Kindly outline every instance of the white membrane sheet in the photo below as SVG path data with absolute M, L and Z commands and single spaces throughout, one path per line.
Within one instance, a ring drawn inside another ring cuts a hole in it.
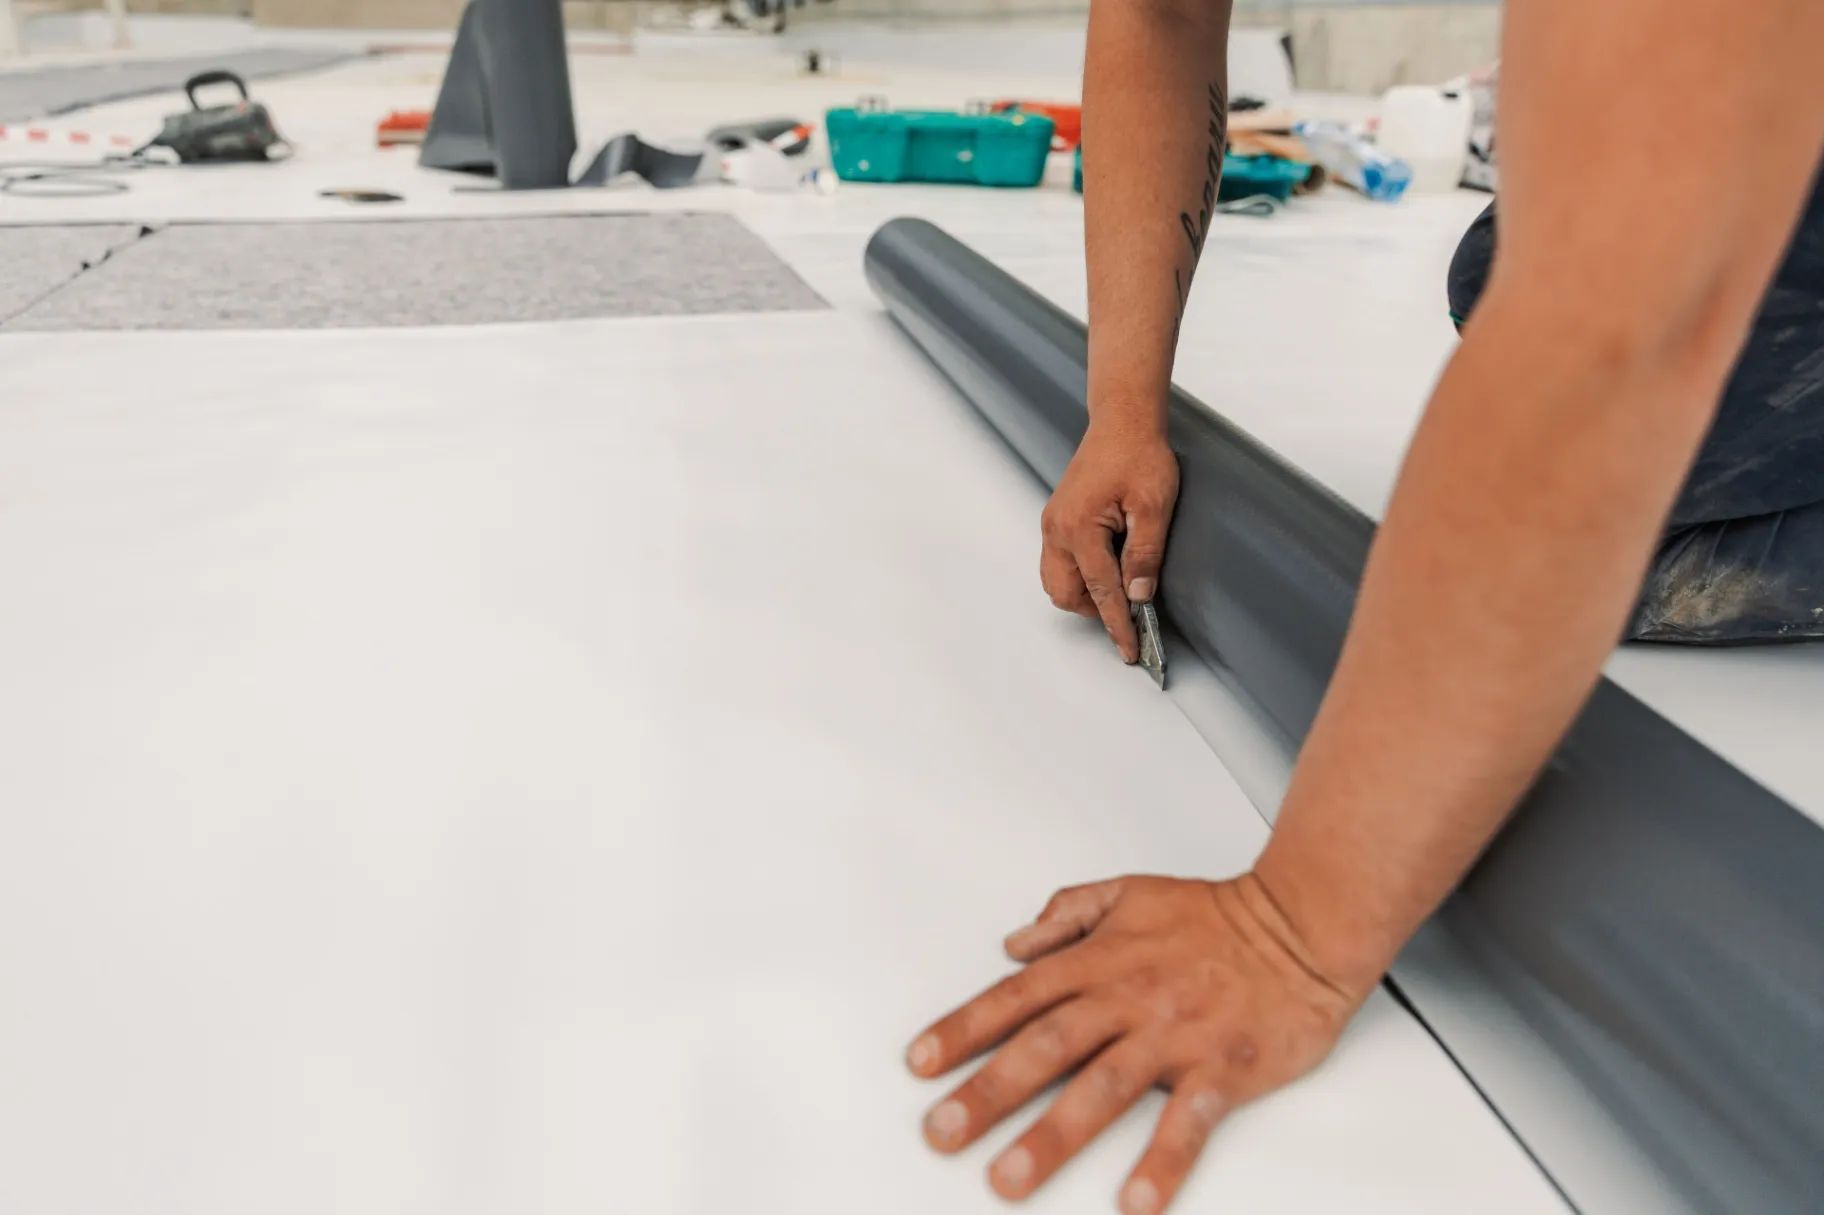
M 1265 837 L 1263 821 L 1169 698 L 1112 659 L 1096 627 L 1059 616 L 1035 588 L 1038 488 L 882 317 L 822 314 L 428 330 L 0 336 L 0 1030 L 0 1211 L 61 1213 L 642 1212 L 651 1215 L 996 1212 L 980 1171 L 1008 1131 L 954 1161 L 923 1147 L 917 1118 L 944 1090 L 909 1078 L 899 1053 L 921 1024 L 1007 970 L 997 944 L 1059 885 L 1134 870 L 1221 876 L 1246 866 Z M 1535 1215 L 1565 1208 L 1420 1027 L 1378 995 L 1320 1073 L 1225 1125 L 1179 1209 L 1259 1215 Z M 1150 1100 L 1031 1205 L 1040 1212 L 1107 1211 L 1158 1107 Z

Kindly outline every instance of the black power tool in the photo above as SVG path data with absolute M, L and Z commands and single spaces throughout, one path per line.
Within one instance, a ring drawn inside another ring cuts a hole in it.
M 266 106 L 251 100 L 245 80 L 227 69 L 200 73 L 187 81 L 184 87 L 193 107 L 190 111 L 168 116 L 159 135 L 146 146 L 167 148 L 183 162 L 266 160 L 273 148 L 291 146 L 280 135 Z M 241 94 L 237 102 L 206 107 L 196 98 L 198 89 L 218 84 L 233 84 Z

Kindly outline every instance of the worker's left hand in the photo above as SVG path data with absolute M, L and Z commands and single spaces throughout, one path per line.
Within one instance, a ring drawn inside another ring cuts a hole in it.
M 1128 1215 L 1154 1215 L 1171 1201 L 1217 1122 L 1232 1109 L 1302 1076 L 1324 1058 L 1367 992 L 1349 990 L 1325 977 L 1258 877 L 1247 875 L 1226 883 L 1132 876 L 1058 892 L 1035 921 L 1006 938 L 1006 952 L 1025 967 L 927 1029 L 908 1049 L 908 1065 L 918 1077 L 937 1077 L 1004 1042 L 982 1068 L 930 1111 L 923 1126 L 930 1144 L 944 1153 L 963 1149 L 1066 1073 L 1082 1066 L 1044 1115 L 989 1166 L 989 1183 L 1005 1199 L 1025 1198 L 1156 1084 L 1172 1090 L 1149 1146 L 1120 1193 L 1120 1209 Z

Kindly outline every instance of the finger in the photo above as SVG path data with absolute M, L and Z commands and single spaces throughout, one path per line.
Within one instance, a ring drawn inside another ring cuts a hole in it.
M 925 1135 L 933 1147 L 946 1152 L 963 1149 L 1039 1093 L 1044 1088 L 1103 1047 L 1121 1031 L 1118 1009 L 1106 1003 L 1080 999 L 1065 1003 L 1020 1030 L 969 1079 L 930 1112 L 925 1121 Z
M 1094 619 L 1098 614 L 1076 563 L 1067 550 L 1047 541 L 1043 549 L 1041 559 L 1041 582 L 1054 606 L 1062 610 Z
M 1015 961 L 1030 962 L 1088 935 L 1101 921 L 1117 901 L 1122 887 L 1122 878 L 1059 890 L 1033 922 L 1008 935 L 1003 943 L 1006 951 Z
M 1130 602 L 1149 602 L 1156 594 L 1170 520 L 1169 512 L 1142 507 L 1128 514 L 1126 538 L 1121 551 L 1121 583 Z
M 1092 526 L 1080 532 L 1073 547 L 1078 566 L 1089 594 L 1110 636 L 1125 661 L 1132 663 L 1138 661 L 1138 641 L 1121 581 L 1119 564 L 1113 551 L 1113 533 L 1101 527 Z
M 1192 1071 L 1179 1080 L 1162 1113 L 1152 1139 L 1121 1192 L 1119 1204 L 1122 1215 L 1156 1215 L 1169 1205 L 1191 1170 L 1213 1130 L 1231 1107 L 1221 1088 L 1221 1073 L 1213 1071 Z
M 1115 1042 L 1088 1064 L 1067 1086 L 1047 1113 L 989 1166 L 990 1185 L 1005 1199 L 1025 1198 L 1090 1141 L 1122 1115 L 1155 1083 L 1162 1071 L 1160 1056 L 1152 1039 L 1130 1035 Z
M 916 1075 L 928 1078 L 939 1076 L 1001 1042 L 1021 1026 L 1077 993 L 1085 959 L 1067 952 L 1049 957 L 1009 976 L 929 1027 L 907 1050 L 907 1064 Z

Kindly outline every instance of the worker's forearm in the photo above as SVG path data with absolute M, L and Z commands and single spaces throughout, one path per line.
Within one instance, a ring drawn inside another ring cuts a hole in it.
M 1085 68 L 1083 150 L 1089 303 L 1089 404 L 1093 424 L 1151 428 L 1162 433 L 1177 329 L 1215 199 L 1226 134 L 1226 53 L 1230 0 L 1092 0 Z
M 1490 293 L 1467 341 L 1437 387 L 1371 557 L 1348 643 L 1257 872 L 1339 982 L 1371 983 L 1485 847 L 1577 713 L 1625 625 L 1659 528 L 1708 420 L 1738 334 L 1696 334 L 1684 350 L 1639 354 L 1564 329 L 1549 310 L 1510 306 Z
M 1585 701 L 1634 604 L 1647 562 L 1797 216 L 1824 140 L 1824 83 L 1814 69 L 1824 12 L 1813 0 L 1694 4 L 1674 23 L 1659 21 L 1653 0 L 1610 0 L 1595 23 L 1579 0 L 1535 0 L 1507 7 L 1503 33 L 1502 249 L 1463 344 L 1435 390 L 1372 552 L 1344 651 L 1257 872 L 1333 979 L 1351 985 L 1373 981 L 1489 842 Z M 1612 63 L 1625 54 L 1644 65 L 1623 95 L 1612 89 Z

